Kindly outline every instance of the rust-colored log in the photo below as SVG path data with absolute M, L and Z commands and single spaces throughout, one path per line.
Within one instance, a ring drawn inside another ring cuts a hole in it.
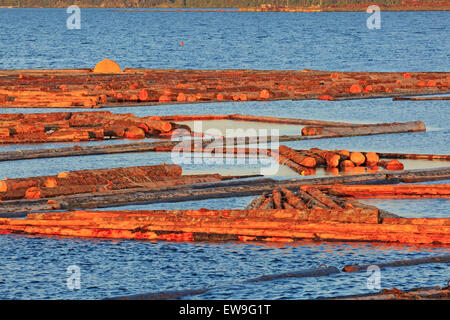
M 284 155 L 278 154 L 278 160 L 280 164 L 288 166 L 290 168 L 299 174 L 303 176 L 306 176 L 315 174 L 315 169 L 302 166 L 286 157 Z
M 277 189 L 276 189 L 272 191 L 272 197 L 274 205 L 274 209 L 283 209 L 282 201 L 282 197 L 280 191 Z
M 321 189 L 325 189 L 336 194 L 358 198 L 410 198 L 408 197 L 415 198 L 432 198 L 437 197 L 446 198 L 450 197 L 450 184 L 434 184 L 432 185 L 321 185 L 316 187 Z M 309 185 L 302 188 L 309 188 Z
M 306 209 L 307 207 L 303 200 L 302 200 L 298 197 L 291 191 L 285 188 L 281 188 L 281 190 L 283 193 L 288 203 L 293 207 L 299 209 Z
M 315 158 L 305 156 L 286 146 L 280 144 L 279 149 L 279 154 L 300 165 L 309 168 L 313 168 L 316 166 L 316 162 Z
M 394 159 L 395 160 L 385 161 L 380 161 L 379 160 L 378 165 L 388 170 L 393 171 L 403 170 L 404 169 L 404 165 L 400 162 L 398 160 Z
M 302 189 L 309 193 L 312 197 L 316 198 L 316 199 L 324 204 L 329 208 L 341 209 L 339 208 L 341 208 L 338 204 L 325 194 L 318 189 L 316 188 L 305 187 L 303 188 L 302 186 Z

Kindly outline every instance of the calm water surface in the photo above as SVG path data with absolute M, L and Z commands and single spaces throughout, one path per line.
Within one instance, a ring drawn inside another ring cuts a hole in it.
M 276 69 L 310 69 L 364 71 L 450 71 L 450 14 L 446 12 L 383 12 L 381 30 L 367 30 L 366 25 L 367 13 L 172 13 L 116 12 L 110 10 L 86 9 L 81 12 L 82 21 L 81 30 L 67 30 L 65 9 L 0 9 L 0 69 L 41 68 L 90 68 L 106 56 L 117 61 L 122 67 L 223 69 L 229 68 Z M 306 299 L 368 293 L 366 273 L 340 274 L 322 278 L 284 279 L 268 283 L 242 284 L 242 280 L 263 275 L 317 267 L 321 264 L 340 268 L 351 263 L 366 264 L 449 253 L 449 247 L 345 243 L 341 242 L 323 243 L 302 242 L 298 244 L 181 243 L 97 240 L 2 235 L 0 239 L 0 299 L 95 299 L 139 293 L 213 286 L 213 290 L 192 299 Z M 372 151 L 450 154 L 450 114 L 448 101 L 394 102 L 388 99 L 332 102 L 322 101 L 292 101 L 201 104 L 110 109 L 114 112 L 132 112 L 139 116 L 177 114 L 228 114 L 235 113 L 341 121 L 364 122 L 424 121 L 428 129 L 425 133 L 387 135 L 290 142 L 285 144 L 297 148 L 313 147 Z M 0 179 L 52 174 L 67 170 L 170 163 L 170 155 L 165 153 L 141 153 L 32 160 L 0 163 Z M 450 274 L 450 266 L 435 264 L 382 270 L 381 287 L 406 289 L 423 286 L 444 285 Z M 450 200 L 431 200 L 364 200 L 369 203 L 406 217 L 448 217 Z M 129 206 L 125 209 L 228 208 L 244 208 L 252 197 L 230 199 L 214 199 L 195 202 Z M 218 172 L 258 172 L 258 165 L 199 165 L 182 166 L 186 173 L 207 170 Z M 66 288 L 67 266 L 76 265 L 81 268 L 81 289 L 73 291 Z M 0 146 L 0 151 L 44 147 L 36 145 Z M 2 109 L 0 112 L 48 112 L 44 109 L 33 110 Z M 298 177 L 284 170 L 277 178 Z M 71 144 L 44 145 L 48 148 Z

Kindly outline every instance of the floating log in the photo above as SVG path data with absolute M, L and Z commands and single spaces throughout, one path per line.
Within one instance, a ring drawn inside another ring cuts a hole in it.
M 448 300 L 450 297 L 450 290 L 448 286 L 443 288 L 438 287 L 416 288 L 404 291 L 400 290 L 396 288 L 388 289 L 384 289 L 377 293 L 371 294 L 357 295 L 337 297 L 330 298 L 333 300 L 440 300 L 438 299 Z
M 215 288 L 216 287 L 204 287 L 202 288 L 159 292 L 117 297 L 105 299 L 108 300 L 159 300 L 178 299 L 190 296 L 203 294 Z M 272 275 L 266 275 L 256 278 L 244 280 L 243 283 L 252 283 L 257 282 L 270 281 L 279 279 L 292 278 L 315 277 L 327 276 L 332 274 L 339 273 L 339 270 L 335 267 L 331 266 L 331 267 L 324 266 L 324 267 L 312 269 L 308 269 Z
M 434 263 L 450 263 L 450 255 L 443 255 L 441 256 L 429 257 L 423 258 L 409 259 L 386 262 L 368 265 L 357 265 L 359 264 L 349 265 L 345 266 L 342 270 L 344 272 L 351 272 L 366 271 L 371 265 L 375 265 L 380 268 L 393 267 L 399 267 L 416 265 Z
M 450 100 L 450 97 L 448 96 L 444 96 L 442 97 L 395 97 L 391 100 L 396 101 L 427 101 L 434 100 L 432 101 L 439 100 Z
M 341 208 L 338 204 L 325 194 L 318 189 L 316 188 L 306 187 L 302 187 L 303 190 L 307 191 L 310 195 L 318 200 L 330 208 L 340 209 Z
M 335 185 L 313 186 L 316 188 L 325 189 L 343 196 L 348 196 L 356 198 L 450 198 L 450 184 L 434 184 L 432 185 Z
M 304 167 L 311 168 L 317 167 L 316 166 L 316 162 L 315 158 L 311 157 L 307 157 L 300 154 L 296 152 L 292 149 L 286 146 L 280 145 L 279 148 L 279 154 L 300 165 Z
M 363 125 L 356 127 L 336 127 L 330 128 L 324 127 L 320 127 L 320 131 L 319 129 L 314 130 L 315 127 L 310 128 L 309 133 L 314 133 L 306 136 L 320 137 L 327 136 L 327 137 L 334 136 L 344 137 L 347 136 L 368 135 L 387 134 L 397 133 L 414 132 L 422 132 L 426 131 L 425 124 L 421 121 L 412 121 L 414 122 L 396 123 L 385 124 L 369 125 Z

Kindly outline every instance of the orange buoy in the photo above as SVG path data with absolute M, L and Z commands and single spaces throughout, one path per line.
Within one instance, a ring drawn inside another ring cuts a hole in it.
M 184 42 L 180 42 L 180 46 L 184 46 Z
M 103 59 L 105 60 L 100 61 L 95 67 L 93 71 L 95 73 L 121 73 L 122 71 L 120 67 L 117 63 L 113 61 L 108 59 Z

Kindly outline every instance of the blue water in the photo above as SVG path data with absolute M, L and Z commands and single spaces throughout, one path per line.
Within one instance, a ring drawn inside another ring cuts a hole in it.
M 106 56 L 117 61 L 123 67 L 220 69 L 226 68 L 279 69 L 310 69 L 364 71 L 450 71 L 450 14 L 446 12 L 382 12 L 381 30 L 367 30 L 366 24 L 367 13 L 181 13 L 116 12 L 110 10 L 86 9 L 81 10 L 81 30 L 66 30 L 67 15 L 64 9 L 0 9 L 0 69 L 41 68 L 90 68 Z M 108 297 L 167 290 L 178 290 L 211 286 L 215 288 L 202 295 L 190 297 L 196 299 L 307 299 L 374 292 L 366 287 L 367 273 L 341 274 L 320 278 L 276 280 L 268 283 L 242 284 L 242 280 L 263 275 L 317 267 L 321 264 L 340 268 L 351 263 L 364 264 L 450 253 L 449 248 L 440 246 L 416 246 L 335 242 L 323 243 L 303 242 L 296 244 L 238 243 L 182 243 L 98 240 L 1 235 L 0 240 L 0 299 L 99 299 Z M 424 121 L 428 130 L 424 133 L 400 134 L 290 142 L 284 144 L 297 148 L 324 148 L 397 152 L 450 154 L 450 111 L 448 101 L 396 102 L 389 99 L 332 102 L 322 101 L 287 101 L 203 104 L 117 108 L 112 112 L 131 112 L 139 116 L 177 114 L 227 114 L 236 113 L 342 121 L 369 122 Z M 67 170 L 155 164 L 171 161 L 169 153 L 139 153 L 20 161 L 0 163 L 0 179 L 52 174 Z M 450 276 L 450 265 L 435 264 L 382 270 L 381 287 L 386 288 L 396 287 L 403 289 L 424 286 L 444 285 Z M 448 217 L 450 201 L 445 199 L 423 200 L 365 200 L 365 202 L 407 217 Z M 229 199 L 211 199 L 196 202 L 126 206 L 125 209 L 230 208 L 244 208 L 253 197 Z M 185 172 L 205 171 L 253 173 L 259 166 L 246 165 L 191 165 L 182 166 Z M 81 290 L 67 289 L 67 266 L 78 265 L 81 271 Z M 0 151 L 34 148 L 68 146 L 73 144 L 0 146 Z M 46 109 L 31 110 L 4 109 L 0 112 L 48 112 Z M 87 144 L 120 143 L 124 141 L 92 142 Z

